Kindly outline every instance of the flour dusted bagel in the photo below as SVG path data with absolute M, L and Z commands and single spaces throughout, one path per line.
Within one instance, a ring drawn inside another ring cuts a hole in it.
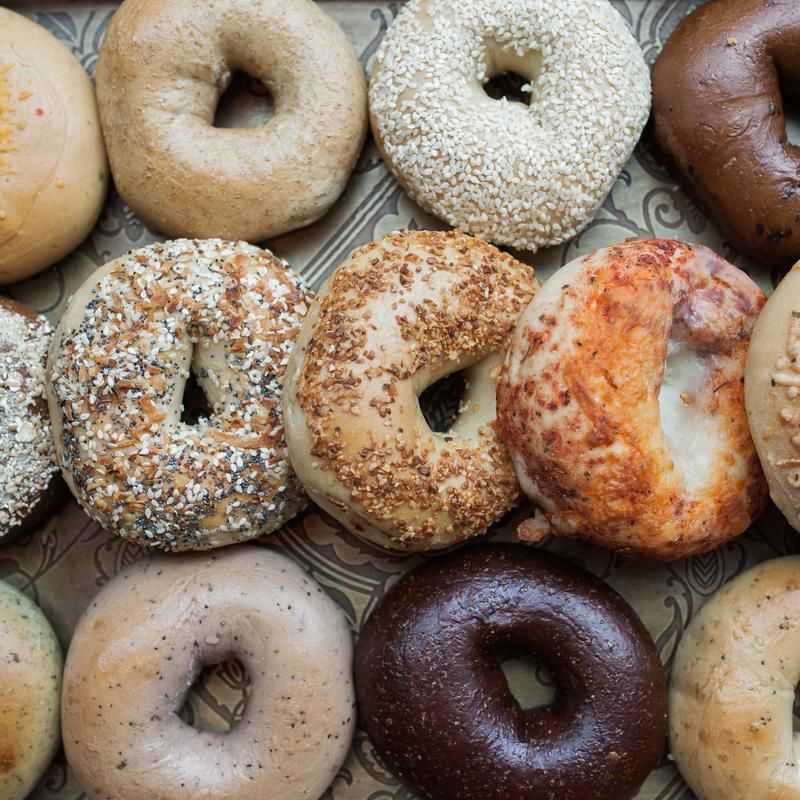
M 291 462 L 313 500 L 357 535 L 386 547 L 407 550 L 438 549 L 484 532 L 517 502 L 518 486 L 507 454 L 495 431 L 495 381 L 503 352 L 517 316 L 538 287 L 532 269 L 487 244 L 458 232 L 410 232 L 391 234 L 356 251 L 328 280 L 309 311 L 289 363 L 283 406 Z M 445 433 L 433 433 L 421 413 L 417 396 L 438 379 L 464 369 L 468 386 L 457 422 Z
M 543 287 L 519 319 L 498 385 L 498 423 L 524 492 L 540 506 L 554 534 L 580 538 L 624 553 L 669 560 L 712 549 L 744 531 L 764 505 L 765 484 L 747 425 L 742 384 L 748 341 L 765 296 L 747 276 L 703 246 L 664 240 L 630 241 L 594 252 L 565 266 Z M 525 525 L 523 535 L 536 539 L 544 532 L 540 526 Z
M 793 527 L 800 530 L 800 264 L 797 264 L 784 278 L 768 301 L 755 326 L 748 354 L 745 378 L 745 397 L 750 428 L 769 484 L 771 497 Z
M 638 140 L 648 116 L 650 104 L 649 72 L 638 45 L 617 11 L 605 0 L 413 0 L 406 4 L 384 38 L 373 65 L 370 86 L 370 110 L 373 133 L 386 162 L 413 199 L 427 211 L 454 225 L 494 242 L 530 250 L 566 241 L 587 225 L 610 190 Z M 491 99 L 483 89 L 488 79 L 511 71 L 529 81 L 530 104 Z
M 98 101 L 114 179 L 122 197 L 148 225 L 172 236 L 219 237 L 256 242 L 311 223 L 321 217 L 341 194 L 358 157 L 367 129 L 366 87 L 359 61 L 342 29 L 311 0 L 168 0 L 126 0 L 113 18 L 100 53 L 97 70 Z M 275 116 L 256 128 L 222 129 L 214 127 L 215 108 L 237 69 L 261 80 L 273 97 Z
M 38 607 L 27 597 L 5 582 L 0 581 L 0 800 L 25 800 L 41 778 L 58 750 L 60 739 L 59 705 L 62 671 L 62 659 L 60 647 L 53 629 Z
M 95 271 L 73 296 L 56 332 L 48 361 L 48 398 L 58 459 L 67 483 L 85 511 L 105 527 L 129 539 L 169 550 L 204 549 L 254 538 L 274 530 L 303 507 L 305 498 L 287 459 L 280 408 L 283 374 L 309 298 L 288 265 L 268 252 L 244 243 L 179 240 L 137 249 Z M 182 420 L 182 399 L 190 370 L 205 393 L 211 411 L 193 424 Z
M 18 281 L 51 265 L 74 250 L 89 234 L 101 211 L 107 189 L 108 169 L 92 83 L 81 65 L 64 45 L 49 32 L 30 20 L 5 8 L 0 8 L 0 285 Z
M 20 534 L 43 522 L 65 493 L 57 465 L 45 392 L 46 359 L 53 332 L 46 319 L 27 308 L 0 296 L 0 544 L 6 544 Z
M 800 557 L 783 557 L 755 566 L 719 590 L 692 620 L 680 642 L 673 666 L 669 697 L 670 749 L 681 774 L 700 800 L 792 800 L 800 796 L 800 774 L 793 723 L 794 692 L 800 677 Z
M 286 557 L 266 549 L 243 545 L 208 555 L 158 556 L 134 564 L 109 582 L 82 617 L 74 633 L 65 668 L 62 713 L 65 751 L 70 765 L 86 794 L 94 800 L 172 800 L 188 797 L 221 800 L 317 800 L 333 780 L 348 751 L 355 724 L 355 702 L 352 678 L 352 638 L 342 611 L 304 571 Z M 237 658 L 248 673 L 251 686 L 243 716 L 225 735 L 191 728 L 178 717 L 189 689 L 202 667 Z

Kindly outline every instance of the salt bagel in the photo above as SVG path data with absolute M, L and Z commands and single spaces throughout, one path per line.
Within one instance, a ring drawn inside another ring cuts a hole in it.
M 389 167 L 414 200 L 430 213 L 489 241 L 530 250 L 562 242 L 576 235 L 592 219 L 630 156 L 648 117 L 650 102 L 649 72 L 639 47 L 622 18 L 606 0 L 413 0 L 405 5 L 384 38 L 373 62 L 370 86 L 370 115 L 374 137 Z M 493 99 L 483 89 L 488 79 L 508 71 L 519 73 L 530 83 L 530 105 Z
M 56 452 L 66 482 L 85 511 L 103 526 L 133 541 L 169 550 L 205 549 L 254 538 L 276 529 L 305 505 L 305 496 L 288 463 L 279 403 L 283 374 L 309 298 L 296 275 L 271 253 L 244 243 L 178 240 L 137 249 L 95 271 L 72 297 L 55 334 L 48 361 L 48 399 Z M 211 412 L 193 424 L 181 420 L 183 393 L 191 369 L 207 398 Z
M 748 341 L 765 296 L 747 275 L 702 246 L 665 240 L 630 241 L 594 252 L 563 267 L 547 283 L 519 318 L 498 385 L 498 422 L 501 435 L 509 449 L 523 490 L 542 510 L 552 532 L 626 553 L 669 561 L 714 548 L 744 531 L 764 506 L 765 484 L 747 424 L 742 386 Z M 525 525 L 523 535 L 536 540 L 547 526 Z
M 311 223 L 321 217 L 341 194 L 358 157 L 367 129 L 366 87 L 359 61 L 342 29 L 311 0 L 228 0 L 224 3 L 199 0 L 126 0 L 114 16 L 100 52 L 97 70 L 98 101 L 114 179 L 122 197 L 148 225 L 171 236 L 213 237 L 259 241 Z M 275 115 L 257 128 L 221 129 L 213 125 L 218 100 L 238 69 L 260 79 L 274 98 Z
M 5 582 L 0 581 L 0 800 L 25 800 L 42 777 L 57 751 L 60 743 L 59 703 L 62 673 L 62 655 L 55 633 L 39 608 L 27 597 Z
M 694 617 L 682 637 L 674 661 L 669 695 L 670 749 L 679 770 L 699 800 L 794 800 L 800 796 L 800 765 L 797 758 L 797 733 L 793 734 L 793 712 L 796 688 L 800 677 L 800 557 L 777 558 L 752 568 L 719 590 Z
M 108 168 L 92 82 L 71 52 L 47 30 L 19 14 L 0 7 L 0 285 L 19 281 L 49 266 L 71 252 L 88 236 L 102 209 L 108 182 Z
M 283 407 L 290 460 L 312 499 L 360 537 L 386 547 L 404 550 L 438 549 L 483 532 L 514 505 L 519 490 L 507 455 L 495 431 L 495 376 L 516 317 L 538 287 L 532 269 L 487 244 L 458 232 L 410 232 L 391 234 L 356 251 L 328 280 L 309 311 L 288 365 Z M 432 432 L 419 409 L 418 397 L 425 388 L 457 370 L 465 370 L 468 385 L 459 419 L 445 434 Z
M 317 800 L 333 780 L 348 751 L 355 724 L 355 703 L 352 676 L 352 638 L 342 611 L 304 571 L 286 557 L 266 549 L 243 545 L 210 555 L 157 556 L 135 564 L 109 581 L 78 623 L 66 660 L 62 709 L 65 751 L 70 765 L 86 794 L 94 800 L 174 800 L 193 797 L 213 800 Z M 203 666 L 238 658 L 249 676 L 251 686 L 243 718 L 225 735 L 194 729 L 177 717 L 189 688 Z

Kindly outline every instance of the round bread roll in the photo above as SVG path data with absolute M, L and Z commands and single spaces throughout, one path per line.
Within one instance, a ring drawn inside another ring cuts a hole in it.
M 308 0 L 168 0 L 126 0 L 114 16 L 100 53 L 97 71 L 98 100 L 115 183 L 122 197 L 148 225 L 171 236 L 217 237 L 257 242 L 314 222 L 330 208 L 344 189 L 363 144 L 368 124 L 365 80 L 359 60 L 343 31 L 317 4 Z M 255 128 L 224 129 L 213 126 L 216 107 L 237 69 L 259 79 L 273 96 L 275 116 Z
M 800 796 L 800 766 L 793 720 L 795 688 L 800 680 L 800 556 L 774 559 L 750 569 L 718 591 L 692 620 L 680 642 L 673 666 L 669 697 L 670 751 L 681 773 L 699 800 L 797 800 Z
M 5 8 L 0 8 L 0 285 L 18 281 L 51 265 L 74 250 L 89 234 L 100 214 L 107 190 L 108 168 L 92 83 L 81 65 L 65 46 L 46 30 L 28 19 Z
M 800 530 L 800 262 L 785 277 L 768 301 L 755 325 L 748 353 L 745 375 L 745 400 L 750 428 L 768 483 L 771 497 L 793 527 Z
M 7 583 L 0 581 L 0 800 L 22 800 L 27 797 L 43 775 L 56 753 L 60 742 L 59 702 L 62 670 L 61 650 L 53 629 L 38 607 L 29 599 Z
M 281 554 L 262 548 L 240 546 L 209 555 L 157 556 L 134 564 L 109 582 L 81 618 L 71 644 L 65 669 L 62 714 L 66 756 L 80 784 L 91 800 L 317 800 L 333 780 L 348 751 L 355 724 L 355 701 L 352 674 L 353 643 L 343 612 L 303 569 Z M 251 686 L 243 716 L 226 735 L 189 727 L 178 716 L 190 687 L 204 666 L 238 658 L 248 674 Z

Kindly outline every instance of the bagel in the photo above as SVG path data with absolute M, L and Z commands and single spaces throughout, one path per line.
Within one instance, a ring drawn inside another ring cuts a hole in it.
M 568 240 L 582 230 L 594 216 L 630 156 L 648 117 L 650 105 L 650 75 L 639 47 L 620 14 L 604 0 L 413 0 L 404 6 L 384 38 L 374 60 L 370 85 L 370 114 L 374 137 L 388 166 L 412 198 L 429 213 L 489 241 L 531 251 Z M 493 99 L 485 91 L 486 82 L 509 71 L 523 75 L 530 93 L 530 104 Z
M 668 561 L 713 549 L 746 530 L 765 504 L 765 483 L 747 425 L 742 384 L 748 341 L 765 296 L 747 276 L 703 246 L 664 240 L 630 241 L 593 252 L 561 268 L 520 316 L 497 387 L 499 433 L 509 449 L 522 489 L 542 510 L 547 524 L 525 523 L 521 535 L 536 540 L 548 530 L 624 553 Z
M 297 276 L 271 253 L 244 243 L 179 240 L 137 249 L 95 271 L 72 297 L 55 334 L 48 361 L 48 400 L 58 460 L 67 483 L 84 511 L 104 527 L 132 541 L 168 550 L 207 549 L 254 538 L 275 530 L 305 505 L 305 496 L 288 463 L 279 403 L 284 371 L 309 298 Z M 183 394 L 191 369 L 207 398 L 211 410 L 194 424 L 181 420 Z
M 438 549 L 482 533 L 516 504 L 519 488 L 508 457 L 495 432 L 495 382 L 503 351 L 517 316 L 538 287 L 532 269 L 487 244 L 458 232 L 410 232 L 391 234 L 358 250 L 329 278 L 310 309 L 288 364 L 283 409 L 290 459 L 312 500 L 356 535 L 384 547 L 402 550 Z M 459 418 L 446 433 L 433 433 L 422 414 L 417 397 L 432 383 L 462 369 L 468 384 Z
M 320 218 L 340 196 L 357 160 L 367 129 L 366 85 L 359 61 L 343 31 L 311 0 L 228 0 L 223 4 L 201 0 L 126 0 L 114 16 L 100 52 L 97 68 L 98 101 L 114 179 L 121 196 L 150 227 L 175 237 L 240 239 L 255 242 L 307 225 Z M 222 129 L 214 127 L 215 108 L 237 69 L 261 80 L 274 99 L 275 113 L 269 121 L 255 128 Z
M 132 565 L 110 581 L 83 615 L 76 628 L 65 664 L 62 715 L 66 757 L 85 793 L 91 800 L 169 800 L 198 796 L 208 800 L 317 800 L 332 782 L 349 749 L 355 723 L 355 702 L 352 679 L 352 638 L 342 611 L 304 571 L 283 555 L 261 548 L 242 546 L 211 554 L 159 555 Z M 203 667 L 238 658 L 252 683 L 243 716 L 225 735 L 189 727 L 178 716 L 189 689 Z
M 18 281 L 45 269 L 74 250 L 90 233 L 101 212 L 108 186 L 108 168 L 92 82 L 71 52 L 48 31 L 20 14 L 0 7 L 0 285 Z

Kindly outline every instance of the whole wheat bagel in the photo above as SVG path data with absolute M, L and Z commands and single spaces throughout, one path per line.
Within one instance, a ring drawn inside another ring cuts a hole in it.
M 18 281 L 51 265 L 75 249 L 91 231 L 102 209 L 108 182 L 108 168 L 92 83 L 81 65 L 65 46 L 46 30 L 28 19 L 5 8 L 0 8 L 0 285 Z
M 367 126 L 366 86 L 360 63 L 342 29 L 311 0 L 229 0 L 223 3 L 197 0 L 126 0 L 113 18 L 101 50 L 97 70 L 98 101 L 114 179 L 122 197 L 149 226 L 175 237 L 242 239 L 253 243 L 308 224 L 322 216 L 341 194 L 363 144 Z M 274 99 L 275 116 L 256 128 L 223 129 L 214 127 L 215 106 L 237 70 L 260 79 Z

